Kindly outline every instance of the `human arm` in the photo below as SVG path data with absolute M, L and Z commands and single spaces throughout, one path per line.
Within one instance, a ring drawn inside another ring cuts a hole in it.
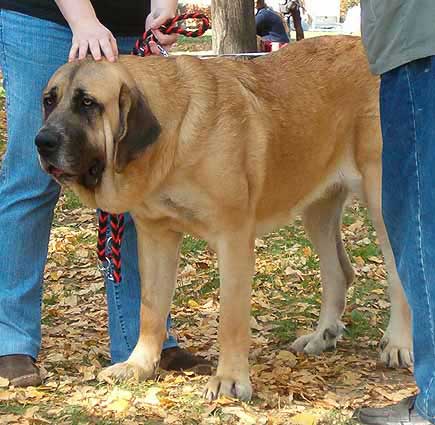
M 96 15 L 90 0 L 55 0 L 56 3 L 69 25 L 73 33 L 72 44 L 69 54 L 68 60 L 72 61 L 78 58 L 80 60 L 86 57 L 89 48 L 94 60 L 100 60 L 103 54 L 109 61 L 113 62 L 117 59 L 118 51 L 116 40 L 112 33 L 106 27 L 101 24 Z

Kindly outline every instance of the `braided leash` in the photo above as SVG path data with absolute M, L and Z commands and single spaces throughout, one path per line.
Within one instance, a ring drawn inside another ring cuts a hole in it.
M 98 258 L 101 263 L 101 269 L 108 279 L 113 281 L 118 285 L 122 279 L 121 270 L 121 246 L 123 234 L 125 226 L 124 221 L 124 214 L 111 214 L 100 210 L 98 216 L 98 229 L 97 252 Z M 207 29 L 210 28 L 210 22 L 208 17 L 199 13 L 191 13 L 177 16 L 165 22 L 159 29 L 163 34 L 179 34 L 188 37 L 198 37 L 204 34 Z M 142 57 L 147 56 L 152 54 L 149 43 L 154 40 L 163 56 L 168 56 L 167 52 L 161 45 L 151 30 L 147 30 L 143 35 L 142 40 L 137 40 L 131 54 Z M 189 31 L 178 26 L 177 23 L 189 19 L 201 20 L 203 22 L 196 31 Z M 110 221 L 110 237 L 108 237 L 109 230 L 108 225 Z
M 189 13 L 180 15 L 179 15 L 165 22 L 159 29 L 162 33 L 167 35 L 172 34 L 176 34 L 183 35 L 187 37 L 198 37 L 204 34 L 210 27 L 210 23 L 209 19 L 206 15 L 199 13 Z M 150 29 L 144 33 L 141 40 L 137 40 L 132 52 L 132 54 L 143 57 L 151 54 L 150 46 L 149 45 L 150 41 L 154 41 L 157 45 L 162 55 L 166 56 L 168 55 L 161 45 L 151 29 Z M 189 31 L 176 24 L 189 19 L 193 19 L 201 21 L 197 30 L 193 31 Z
M 98 216 L 98 229 L 97 252 L 98 257 L 101 263 L 101 269 L 108 279 L 112 280 L 116 283 L 121 283 L 121 246 L 123 234 L 125 226 L 124 221 L 124 214 L 108 214 L 107 212 L 100 210 Z M 110 220 L 110 236 L 108 239 L 109 228 L 108 228 Z

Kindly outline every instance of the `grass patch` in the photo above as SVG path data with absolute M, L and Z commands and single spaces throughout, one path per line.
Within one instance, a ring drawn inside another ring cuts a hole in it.
M 207 243 L 203 240 L 198 239 L 193 237 L 189 235 L 186 235 L 183 240 L 182 246 L 181 248 L 181 252 L 183 255 L 187 255 L 194 256 L 199 253 L 203 251 L 207 248 Z
M 319 425 L 358 425 L 355 421 L 348 417 L 344 416 L 342 412 L 337 410 L 334 410 L 325 415 L 318 424 Z
M 57 305 L 59 302 L 58 296 L 54 294 L 50 294 L 52 295 L 45 296 L 43 300 L 44 305 L 50 306 L 55 305 Z
M 357 305 L 362 307 L 356 308 L 345 314 L 343 320 L 347 323 L 346 332 L 346 337 L 352 340 L 356 340 L 361 337 L 368 337 L 373 340 L 379 340 L 381 336 L 381 329 L 386 329 L 389 317 L 389 313 L 388 309 L 382 309 L 376 308 L 378 302 L 380 298 L 388 299 L 387 294 L 381 295 L 378 293 L 386 289 L 377 282 L 368 278 L 365 282 L 356 282 L 350 297 L 348 297 L 350 305 L 356 306 Z
M 123 420 L 117 420 L 101 418 L 91 415 L 84 409 L 80 406 L 70 406 L 62 410 L 62 412 L 52 419 L 62 421 L 62 423 L 67 423 L 71 425 L 86 425 L 90 424 L 95 425 L 121 425 Z M 144 421 L 146 425 L 150 424 L 153 422 Z M 153 423 L 156 424 L 156 422 Z
M 376 244 L 372 243 L 369 244 L 353 248 L 352 247 L 349 251 L 353 258 L 354 257 L 360 257 L 364 259 L 366 261 L 368 261 L 370 257 L 376 257 L 380 255 L 381 255 L 380 249 L 379 248 Z
M 274 322 L 274 327 L 271 332 L 277 337 L 282 344 L 287 344 L 293 342 L 296 338 L 296 332 L 299 326 L 299 324 L 293 319 L 280 319 Z
M 23 415 L 28 408 L 33 406 L 29 405 L 16 404 L 6 403 L 7 404 L 1 403 L 0 406 L 0 415 L 7 414 L 19 415 Z
M 212 43 L 212 36 L 210 35 L 202 35 L 199 39 L 190 37 L 180 36 L 177 41 L 177 46 L 190 46 L 197 45 L 199 42 L 204 43 Z
M 64 203 L 63 205 L 64 209 L 68 210 L 72 210 L 83 207 L 82 206 L 81 202 L 79 199 L 72 191 L 68 190 L 66 190 L 64 196 Z

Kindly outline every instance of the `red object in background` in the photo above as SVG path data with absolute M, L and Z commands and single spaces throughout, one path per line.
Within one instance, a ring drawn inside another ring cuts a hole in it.
M 288 43 L 272 42 L 273 41 L 263 40 L 261 42 L 261 51 L 264 52 L 271 52 L 276 51 L 288 45 Z

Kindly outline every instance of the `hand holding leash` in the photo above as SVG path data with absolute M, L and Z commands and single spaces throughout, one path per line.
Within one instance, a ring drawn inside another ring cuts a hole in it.
M 160 54 L 166 55 L 164 52 L 167 52 L 176 41 L 179 35 L 175 34 L 164 34 L 161 29 L 162 25 L 174 18 L 174 15 L 169 11 L 165 9 L 156 9 L 149 14 L 146 20 L 145 28 L 146 32 L 151 31 L 150 35 L 149 44 L 151 54 L 161 55 Z
M 141 56 L 147 56 L 154 53 L 166 55 L 164 45 L 161 44 L 171 40 L 171 39 L 165 37 L 176 35 L 183 35 L 187 37 L 198 37 L 204 34 L 206 30 L 210 27 L 210 22 L 208 17 L 199 13 L 192 13 L 176 16 L 169 19 L 158 27 L 158 30 L 150 28 L 143 35 L 142 40 L 137 40 L 134 48 L 132 52 L 134 55 Z M 202 21 L 196 31 L 190 31 L 177 25 L 178 22 L 183 21 L 188 19 L 194 19 Z M 156 37 L 157 31 L 161 32 L 161 38 Z M 159 23 L 161 17 L 163 20 L 163 15 L 159 17 Z M 156 47 L 157 49 L 152 50 L 152 47 Z

